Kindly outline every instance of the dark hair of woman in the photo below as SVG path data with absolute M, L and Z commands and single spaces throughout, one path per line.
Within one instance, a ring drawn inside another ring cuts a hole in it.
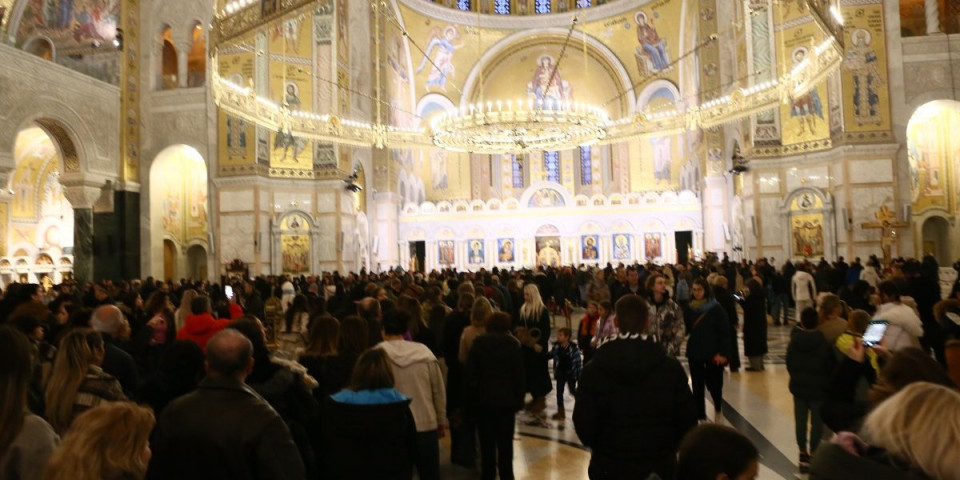
M 701 277 L 696 277 L 691 284 L 691 288 L 695 285 L 701 286 L 704 291 L 704 299 L 709 299 L 713 297 L 713 292 L 712 288 L 707 281 L 707 280 Z
M 0 328 L 0 359 L 0 402 L 3 406 L 0 410 L 0 458 L 5 457 L 7 450 L 22 430 L 27 409 L 27 393 L 32 371 L 32 346 L 24 334 L 9 326 L 3 324 Z
M 369 327 L 364 319 L 356 315 L 351 315 L 344 318 L 340 324 L 338 352 L 341 355 L 359 355 L 369 347 Z
M 506 333 L 510 331 L 512 324 L 512 320 L 509 314 L 502 312 L 496 312 L 487 317 L 486 322 L 486 331 L 490 333 Z
M 423 324 L 422 315 L 422 304 L 410 295 L 403 294 L 398 297 L 396 308 L 409 314 L 411 318 L 408 325 L 408 330 L 411 336 L 416 335 L 420 329 L 427 327 Z
M 386 353 L 381 349 L 367 349 L 358 359 L 354 367 L 351 379 L 348 388 L 353 391 L 368 390 L 375 390 L 385 388 L 393 388 L 395 382 L 391 367 Z
M 294 298 L 290 306 L 285 313 L 285 331 L 291 331 L 296 316 L 302 313 L 310 314 L 309 304 L 306 296 L 302 294 L 297 294 Z
M 247 383 L 260 383 L 269 380 L 281 367 L 273 363 L 270 358 L 270 354 L 265 342 L 263 326 L 260 320 L 255 315 L 245 315 L 240 318 L 230 323 L 227 327 L 238 331 L 250 340 L 253 346 L 254 369 L 247 379 Z
M 878 405 L 910 384 L 918 382 L 928 382 L 954 389 L 957 388 L 945 370 L 932 358 L 920 349 L 916 348 L 905 348 L 895 353 L 883 366 L 879 374 L 877 383 L 873 385 L 868 393 L 868 397 L 873 405 Z
M 677 473 L 675 478 L 687 480 L 713 480 L 723 475 L 730 479 L 738 478 L 746 472 L 753 462 L 759 460 L 759 453 L 756 447 L 743 435 L 732 428 L 719 425 L 705 424 L 693 429 L 683 438 L 679 447 Z
M 338 321 L 332 316 L 328 314 L 324 314 L 314 318 L 311 322 L 306 348 L 303 354 L 325 356 L 337 355 L 340 332 L 340 326 Z

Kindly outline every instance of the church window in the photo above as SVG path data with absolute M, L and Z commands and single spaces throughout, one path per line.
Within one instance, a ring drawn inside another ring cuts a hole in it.
M 497 14 L 510 14 L 510 0 L 494 0 L 494 12 Z
M 582 146 L 579 148 L 580 158 L 580 181 L 581 185 L 592 185 L 592 151 L 590 146 Z
M 551 0 L 535 0 L 535 13 L 540 14 L 551 13 Z
M 521 158 L 518 158 L 516 154 L 509 156 L 511 157 L 512 173 L 512 182 L 513 188 L 523 188 L 524 184 L 523 167 L 521 162 Z
M 560 163 L 559 152 L 555 151 L 548 151 L 543 154 L 544 169 L 546 173 L 546 180 L 551 182 L 560 183 Z
M 465 11 L 469 11 L 471 7 L 471 3 L 470 0 L 457 0 L 457 9 Z
M 592 0 L 577 0 L 577 8 L 586 8 L 592 6 Z

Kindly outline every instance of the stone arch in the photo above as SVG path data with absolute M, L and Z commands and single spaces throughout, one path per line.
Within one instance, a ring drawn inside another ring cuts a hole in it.
M 0 131 L 9 132 L 0 136 L 0 152 L 13 152 L 17 135 L 21 131 L 33 126 L 39 126 L 53 140 L 61 159 L 61 171 L 65 174 L 78 174 L 87 169 L 89 160 L 100 158 L 98 149 L 95 143 L 97 136 L 89 129 L 88 124 L 69 106 L 57 99 L 41 96 L 33 103 L 25 101 L 15 105 L 8 111 L 9 122 L 0 122 Z M 0 165 L 0 169 L 6 166 L 12 169 L 14 165 Z M 7 125 L 7 129 L 2 128 L 3 123 Z
M 44 59 L 55 62 L 57 57 L 56 46 L 50 38 L 42 35 L 38 35 L 31 38 L 24 42 L 21 49 L 26 52 Z
M 953 228 L 950 221 L 942 215 L 935 214 L 926 217 L 926 218 L 919 227 L 921 232 L 921 239 L 919 256 L 930 254 L 934 256 L 940 265 L 948 265 L 952 262 L 954 258 L 951 254 L 951 244 L 950 239 Z
M 782 244 L 788 257 L 792 259 L 822 257 L 837 258 L 835 210 L 832 195 L 814 187 L 802 187 L 794 190 L 788 194 L 780 206 L 781 218 L 787 222 L 782 227 Z M 772 219 L 760 219 L 760 221 L 779 221 Z M 818 241 L 822 248 L 816 249 Z M 806 247 L 811 247 L 809 251 L 804 251 Z M 819 235 L 815 232 L 819 229 Z
M 141 216 L 146 219 L 141 225 L 144 244 L 142 257 L 143 271 L 157 274 L 165 261 L 165 252 L 157 242 L 158 238 L 172 241 L 178 250 L 176 271 L 182 273 L 191 272 L 196 269 L 187 262 L 190 258 L 187 254 L 190 247 L 199 245 L 209 254 L 212 250 L 210 243 L 210 208 L 207 160 L 195 147 L 183 144 L 167 145 L 148 161 L 147 176 L 141 190 Z M 214 269 L 208 264 L 208 274 Z

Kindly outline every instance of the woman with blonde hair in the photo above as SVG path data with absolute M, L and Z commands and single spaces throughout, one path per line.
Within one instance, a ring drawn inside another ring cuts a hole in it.
M 55 360 L 52 373 L 45 392 L 46 410 L 45 415 L 47 420 L 59 434 L 63 434 L 70 426 L 76 416 L 89 409 L 106 402 L 126 400 L 119 382 L 116 378 L 104 372 L 100 367 L 104 357 L 104 343 L 101 334 L 91 329 L 82 328 L 70 331 L 61 341 L 59 350 Z
M 524 356 L 524 363 L 527 377 L 526 382 L 527 392 L 531 393 L 532 399 L 525 407 L 531 413 L 539 415 L 546 409 L 545 397 L 553 388 L 548 368 L 549 342 L 551 331 L 550 316 L 541 298 L 538 287 L 531 283 L 523 287 L 523 294 L 524 302 L 520 308 L 519 315 L 514 321 L 514 334 L 521 343 Z
M 191 309 L 191 304 L 193 299 L 198 296 L 198 292 L 193 289 L 187 289 L 181 296 L 179 307 L 174 314 L 176 330 L 178 331 L 184 327 L 186 319 L 186 317 L 192 314 Z
M 89 410 L 78 416 L 64 437 L 61 446 L 52 456 L 45 473 L 43 480 L 139 480 L 145 477 L 151 454 L 149 438 L 156 421 L 151 410 L 128 402 L 116 402 L 102 405 Z
M 824 336 L 829 344 L 834 345 L 837 340 L 847 329 L 847 321 L 842 317 L 846 308 L 844 303 L 837 295 L 828 293 L 823 295 L 819 303 L 818 313 L 819 323 L 817 328 Z
M 461 364 L 466 363 L 467 358 L 474 339 L 485 332 L 486 319 L 494 312 L 491 303 L 485 297 L 481 296 L 475 299 L 473 305 L 470 316 L 470 325 L 464 328 L 460 338 L 460 346 L 458 354 L 458 359 Z
M 960 394 L 955 389 L 924 382 L 917 382 L 908 386 L 876 407 L 867 418 L 862 429 L 862 439 L 849 432 L 839 433 L 829 445 L 822 446 L 813 460 L 810 478 L 816 480 L 838 480 L 850 478 L 850 472 L 859 472 L 858 478 L 907 479 L 929 478 L 936 480 L 960 479 L 960 463 L 956 462 L 955 451 L 960 442 Z

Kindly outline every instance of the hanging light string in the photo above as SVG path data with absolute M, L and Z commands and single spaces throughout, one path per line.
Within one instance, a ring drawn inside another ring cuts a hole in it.
M 313 78 L 323 83 L 325 83 L 337 88 L 342 91 L 348 92 L 359 96 L 380 104 L 388 108 L 412 115 L 418 118 L 420 117 L 414 113 L 410 112 L 391 103 L 375 97 L 369 94 L 343 85 L 338 82 L 322 76 L 318 74 L 311 74 Z M 230 54 L 241 53 L 253 53 L 257 50 L 247 44 L 234 44 L 230 47 L 235 50 Z M 304 73 L 302 69 L 298 69 L 298 73 Z
M 667 67 L 656 72 L 643 77 L 635 83 L 629 88 L 620 92 L 620 93 L 609 100 L 603 103 L 603 108 L 621 99 L 630 91 L 635 90 L 642 85 L 653 79 L 662 77 L 665 72 L 671 69 L 682 61 L 697 53 L 702 49 L 718 41 L 721 34 L 725 36 L 734 29 L 740 27 L 735 23 L 729 27 L 712 35 L 705 40 L 699 43 L 692 49 L 688 51 L 676 59 L 669 63 Z M 764 7 L 753 10 L 749 13 L 750 18 L 768 10 Z M 689 98 L 693 95 L 685 97 Z M 702 91 L 697 93 L 703 93 Z
M 575 28 L 579 21 L 579 16 L 575 15 L 574 14 L 560 53 L 556 62 L 555 63 L 547 84 L 547 88 L 553 84 L 559 69 L 561 63 L 564 58 L 565 54 Z

